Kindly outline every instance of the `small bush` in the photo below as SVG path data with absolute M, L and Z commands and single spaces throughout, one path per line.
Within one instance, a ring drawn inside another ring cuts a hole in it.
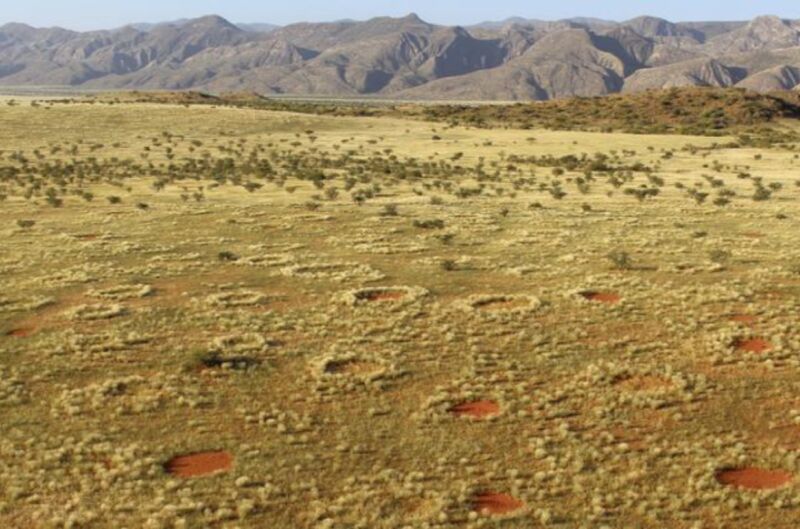
M 386 204 L 383 208 L 380 213 L 381 216 L 393 217 L 399 215 L 399 211 L 396 204 Z
M 615 250 L 606 255 L 607 259 L 611 262 L 615 269 L 620 270 L 628 270 L 633 267 L 632 260 L 630 256 L 626 251 L 620 250 Z
M 417 228 L 424 229 L 443 229 L 445 226 L 445 222 L 440 219 L 432 219 L 428 220 L 413 220 L 413 226 Z
M 457 268 L 457 264 L 454 260 L 450 259 L 446 259 L 442 261 L 441 260 L 440 267 L 445 271 L 455 271 Z
M 729 251 L 718 249 L 712 250 L 709 254 L 709 259 L 713 262 L 719 265 L 724 265 L 728 263 L 733 255 Z

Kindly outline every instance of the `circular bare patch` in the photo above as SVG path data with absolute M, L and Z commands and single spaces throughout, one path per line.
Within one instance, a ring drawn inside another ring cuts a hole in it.
M 151 286 L 142 284 L 133 284 L 129 285 L 119 285 L 102 289 L 91 290 L 89 293 L 93 296 L 114 301 L 121 301 L 138 298 L 143 298 L 153 294 L 154 290 Z
M 469 311 L 492 312 L 518 312 L 535 311 L 541 308 L 543 304 L 539 298 L 533 296 L 517 295 L 475 295 L 456 303 L 463 309 Z
M 332 360 L 326 363 L 323 368 L 326 374 L 336 374 L 360 376 L 368 376 L 378 374 L 384 371 L 385 367 L 375 362 L 371 362 L 366 360 L 354 359 L 343 360 Z
M 747 339 L 739 339 L 734 343 L 734 347 L 738 350 L 760 354 L 770 350 L 774 347 L 770 342 L 762 338 L 751 338 Z
M 282 274 L 287 276 L 311 279 L 326 279 L 342 281 L 358 278 L 370 281 L 376 281 L 384 279 L 385 275 L 379 271 L 372 268 L 370 266 L 358 263 L 314 263 L 310 264 L 295 265 L 284 267 L 280 269 Z
M 71 315 L 72 319 L 77 320 L 91 321 L 109 319 L 127 314 L 127 310 L 124 306 L 117 304 L 110 305 L 100 304 L 94 304 L 92 305 L 82 305 L 77 307 L 71 311 Z
M 288 254 L 262 254 L 253 256 L 245 257 L 236 262 L 238 264 L 251 266 L 270 267 L 285 266 L 291 264 L 293 261 L 293 257 Z
M 211 295 L 206 298 L 207 302 L 212 305 L 224 308 L 246 307 L 251 306 L 262 305 L 268 302 L 269 298 L 265 295 L 259 292 L 247 290 L 239 290 L 237 291 L 227 291 Z
M 406 293 L 398 290 L 384 289 L 368 289 L 359 292 L 356 296 L 358 300 L 370 302 L 393 301 L 404 299 Z
M 519 308 L 525 308 L 531 304 L 531 300 L 527 298 L 510 296 L 498 296 L 476 301 L 472 306 L 477 309 L 494 310 L 511 310 Z
M 454 415 L 461 417 L 469 417 L 479 419 L 483 419 L 499 415 L 501 411 L 499 404 L 493 401 L 487 400 L 480 400 L 461 403 L 449 408 L 449 412 Z
M 413 302 L 428 295 L 429 290 L 419 287 L 396 286 L 394 287 L 375 287 L 352 290 L 338 294 L 336 298 L 342 302 L 349 305 L 360 305 L 374 303 L 387 303 L 392 304 Z
M 622 300 L 621 296 L 617 294 L 612 292 L 590 291 L 584 291 L 579 294 L 584 298 L 589 301 L 600 303 L 609 304 L 617 304 Z
M 327 396 L 372 388 L 377 389 L 382 388 L 391 381 L 404 375 L 390 360 L 371 353 L 343 353 L 335 352 L 312 360 L 309 365 L 312 371 L 312 375 L 316 380 L 316 390 L 322 396 Z
M 717 472 L 716 479 L 720 484 L 742 488 L 756 490 L 765 490 L 779 488 L 791 482 L 793 478 L 792 474 L 781 470 L 767 470 L 758 468 L 746 467 L 748 468 L 728 469 Z
M 16 328 L 6 332 L 6 336 L 10 337 L 19 338 L 25 338 L 30 336 L 34 334 L 35 329 L 31 327 L 19 327 L 21 328 Z
M 241 354 L 246 353 L 263 352 L 268 348 L 269 343 L 263 335 L 256 333 L 239 333 L 215 338 L 213 342 L 215 349 L 228 353 Z
M 244 370 L 259 365 L 259 360 L 248 356 L 242 355 L 238 356 L 224 355 L 214 352 L 205 354 L 199 356 L 199 362 L 202 369 L 217 369 Z
M 472 510 L 480 513 L 497 516 L 511 513 L 524 507 L 524 503 L 510 495 L 496 492 L 486 491 L 476 494 L 473 498 L 471 504 Z
M 168 461 L 164 466 L 165 470 L 170 474 L 180 477 L 185 478 L 199 477 L 219 472 L 229 471 L 232 466 L 233 458 L 228 452 L 222 451 L 210 451 L 177 456 Z

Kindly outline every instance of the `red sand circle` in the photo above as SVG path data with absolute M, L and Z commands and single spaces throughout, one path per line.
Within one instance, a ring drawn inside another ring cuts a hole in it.
M 753 338 L 751 339 L 747 339 L 737 340 L 734 345 L 736 349 L 754 353 L 763 353 L 772 349 L 773 345 L 769 342 L 761 338 Z
M 337 360 L 327 363 L 324 368 L 324 372 L 327 374 L 340 374 L 361 375 L 365 375 L 373 373 L 377 373 L 383 368 L 379 363 L 356 359 L 350 359 L 348 360 Z
M 476 418 L 486 418 L 499 415 L 501 410 L 499 404 L 493 401 L 485 400 L 466 402 L 451 407 L 448 411 L 453 414 L 459 416 L 466 416 Z
M 611 292 L 585 291 L 579 294 L 585 299 L 596 302 L 610 304 L 614 304 L 618 303 L 622 300 L 621 296 L 615 293 Z
M 750 467 L 746 468 L 721 470 L 716 475 L 716 479 L 720 484 L 742 488 L 756 490 L 765 490 L 779 488 L 791 482 L 793 478 L 792 474 L 781 470 L 768 470 Z
M 395 301 L 403 299 L 407 293 L 399 290 L 395 291 L 387 290 L 388 291 L 377 290 L 374 291 L 368 291 L 360 293 L 359 298 L 365 301 L 370 302 Z
M 12 329 L 6 333 L 6 336 L 11 337 L 19 338 L 23 338 L 31 336 L 35 331 L 35 329 L 26 327 L 22 327 L 20 328 Z
M 222 451 L 211 451 L 209 452 L 202 452 L 177 456 L 173 458 L 164 465 L 165 470 L 170 474 L 180 477 L 187 478 L 198 477 L 229 470 L 233 462 L 233 457 L 228 452 Z
M 472 500 L 472 510 L 491 515 L 504 515 L 518 510 L 524 507 L 523 502 L 509 495 L 501 493 L 486 491 L 475 495 Z

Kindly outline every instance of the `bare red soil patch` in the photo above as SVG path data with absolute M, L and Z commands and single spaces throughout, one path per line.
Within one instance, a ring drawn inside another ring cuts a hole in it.
M 359 292 L 357 296 L 359 300 L 371 302 L 392 301 L 401 300 L 406 296 L 406 292 L 398 290 L 395 291 L 391 290 L 366 290 L 368 291 Z
M 333 361 L 326 364 L 324 370 L 326 374 L 367 375 L 378 372 L 383 368 L 378 363 L 353 359 L 351 360 Z
M 472 498 L 472 510 L 483 513 L 493 515 L 505 515 L 525 507 L 523 502 L 509 495 L 495 492 L 481 492 Z
M 476 418 L 486 418 L 495 416 L 500 414 L 501 408 L 497 402 L 485 400 L 466 402 L 451 407 L 448 411 L 457 416 L 464 416 Z
M 78 235 L 75 237 L 79 240 L 89 241 L 92 240 L 96 240 L 99 236 L 98 234 L 90 233 L 88 234 L 84 234 Z
M 477 309 L 492 310 L 509 310 L 521 308 L 530 305 L 530 300 L 522 298 L 496 298 L 494 299 L 489 299 L 475 303 L 474 306 Z
M 164 465 L 165 470 L 169 473 L 176 476 L 186 478 L 198 477 L 229 470 L 233 462 L 233 457 L 228 453 L 224 451 L 215 451 L 213 452 L 205 452 L 183 455 L 174 457 Z
M 622 300 L 621 296 L 615 293 L 610 292 L 586 291 L 579 294 L 585 299 L 595 302 L 609 304 L 617 304 Z
M 757 321 L 757 318 L 755 316 L 746 314 L 736 314 L 730 317 L 730 321 L 750 326 L 754 325 Z
M 10 337 L 19 338 L 25 338 L 30 336 L 35 333 L 35 329 L 31 327 L 22 327 L 16 328 L 11 330 L 6 333 L 6 336 Z
M 779 470 L 768 470 L 756 468 L 742 468 L 740 469 L 729 469 L 720 471 L 716 474 L 716 478 L 719 483 L 725 485 L 748 489 L 759 490 L 775 489 L 783 486 L 791 482 L 793 478 L 792 474 Z
M 772 349 L 773 345 L 768 341 L 761 338 L 753 338 L 751 339 L 745 339 L 737 340 L 734 345 L 736 349 L 754 353 L 763 353 Z

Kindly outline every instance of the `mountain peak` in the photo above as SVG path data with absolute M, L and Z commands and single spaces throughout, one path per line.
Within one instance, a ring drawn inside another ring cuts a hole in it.
M 651 38 L 656 37 L 669 37 L 680 36 L 681 32 L 677 25 L 665 19 L 651 16 L 641 16 L 625 22 L 624 25 L 633 29 L 642 36 Z
M 228 29 L 238 31 L 242 31 L 238 27 L 224 18 L 218 15 L 208 15 L 186 21 L 183 27 L 200 28 L 206 29 L 215 28 Z
M 23 23 L 14 22 L 10 22 L 0 26 L 0 30 L 34 30 L 35 28 L 27 24 Z
M 783 26 L 788 26 L 787 22 L 783 19 L 775 15 L 763 15 L 755 18 L 751 21 L 749 25 L 754 26 L 770 26 L 774 27 Z

